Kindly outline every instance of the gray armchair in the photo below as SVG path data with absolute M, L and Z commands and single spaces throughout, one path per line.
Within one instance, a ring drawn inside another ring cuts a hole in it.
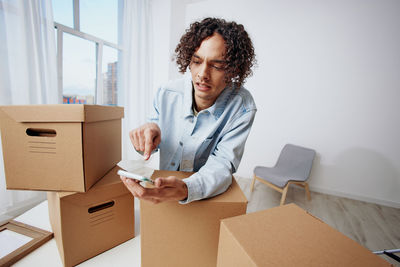
M 309 177 L 315 155 L 315 151 L 311 149 L 290 144 L 286 144 L 282 150 L 277 162 L 275 166 L 271 168 L 260 166 L 256 166 L 254 170 L 254 178 L 253 178 L 250 190 L 253 192 L 255 180 L 257 180 L 276 190 L 282 194 L 280 205 L 283 205 L 285 201 L 288 188 L 291 184 L 295 184 L 304 187 L 309 201 L 311 198 L 308 185 L 306 181 Z

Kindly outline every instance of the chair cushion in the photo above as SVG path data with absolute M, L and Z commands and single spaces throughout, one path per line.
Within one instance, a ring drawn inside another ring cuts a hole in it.
M 300 177 L 296 177 L 292 175 L 291 176 L 291 171 L 287 169 L 286 170 L 282 169 L 265 167 L 261 166 L 256 166 L 254 170 L 254 174 L 260 178 L 265 180 L 281 188 L 285 187 L 289 180 L 290 181 L 305 181 L 306 179 Z

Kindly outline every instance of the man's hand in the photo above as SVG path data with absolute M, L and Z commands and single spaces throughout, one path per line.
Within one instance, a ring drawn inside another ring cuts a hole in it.
M 186 199 L 188 195 L 188 190 L 186 184 L 182 180 L 175 177 L 176 176 L 162 177 L 156 178 L 154 188 L 146 188 L 141 186 L 139 181 L 131 179 L 121 176 L 121 179 L 132 195 L 140 199 L 150 201 L 156 204 L 161 202 L 168 201 L 177 201 Z
M 156 123 L 146 123 L 140 127 L 129 132 L 131 141 L 135 149 L 144 153 L 143 155 L 145 160 L 149 159 L 152 151 L 157 148 L 161 141 L 161 131 Z

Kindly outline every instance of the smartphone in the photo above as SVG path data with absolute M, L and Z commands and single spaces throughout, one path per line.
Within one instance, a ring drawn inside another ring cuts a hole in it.
M 151 179 L 141 175 L 136 174 L 121 170 L 118 170 L 117 174 L 125 177 L 128 178 L 136 180 L 143 182 L 147 182 L 153 185 L 154 185 L 154 181 Z

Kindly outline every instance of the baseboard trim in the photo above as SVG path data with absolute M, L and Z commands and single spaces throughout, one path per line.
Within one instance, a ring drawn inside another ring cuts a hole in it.
M 309 185 L 311 191 L 320 193 L 325 194 L 352 199 L 366 202 L 395 208 L 400 208 L 400 203 L 395 202 L 391 201 L 368 197 L 360 195 L 337 191 L 319 187 Z

